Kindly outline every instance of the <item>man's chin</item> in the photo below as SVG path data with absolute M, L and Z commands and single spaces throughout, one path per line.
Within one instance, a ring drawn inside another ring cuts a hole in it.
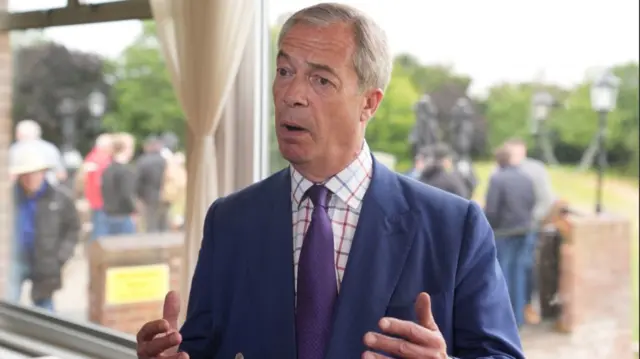
M 281 144 L 280 149 L 281 156 L 289 162 L 294 165 L 301 164 L 308 162 L 308 157 L 309 157 L 307 153 L 297 146 L 286 145 L 282 146 Z

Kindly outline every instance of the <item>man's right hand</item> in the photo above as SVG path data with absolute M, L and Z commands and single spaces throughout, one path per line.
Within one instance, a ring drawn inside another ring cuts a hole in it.
M 170 291 L 165 298 L 163 309 L 163 318 L 155 321 L 147 322 L 140 330 L 137 335 L 137 354 L 139 359 L 189 359 L 188 353 L 177 353 L 178 347 L 183 340 L 179 332 L 177 323 L 180 310 L 180 300 L 178 295 L 175 291 Z

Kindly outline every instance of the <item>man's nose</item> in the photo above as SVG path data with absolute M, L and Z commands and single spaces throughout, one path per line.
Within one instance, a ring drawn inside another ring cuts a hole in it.
M 303 78 L 297 76 L 291 80 L 285 92 L 284 97 L 284 103 L 290 107 L 302 107 L 306 106 L 308 102 L 307 97 L 308 86 L 306 82 Z

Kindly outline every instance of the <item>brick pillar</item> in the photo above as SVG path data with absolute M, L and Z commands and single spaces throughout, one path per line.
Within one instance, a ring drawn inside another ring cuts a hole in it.
M 180 232 L 168 232 L 160 234 L 139 234 L 127 236 L 106 237 L 92 243 L 89 248 L 89 259 L 88 317 L 91 322 L 130 334 L 135 334 L 144 323 L 161 318 L 164 298 L 168 290 L 180 291 L 180 281 L 184 234 Z
M 9 37 L 9 33 L 5 32 L 0 32 L 0 200 L 0 228 L 4 228 L 0 232 L 0 298 L 4 298 L 6 291 L 5 285 L 8 278 L 8 264 L 10 257 L 10 234 L 13 228 L 13 224 L 11 210 L 11 197 L 10 185 L 8 179 L 8 149 L 11 143 L 12 132 L 11 109 L 11 62 L 12 58 Z M 8 0 L 0 0 L 0 12 L 6 11 Z

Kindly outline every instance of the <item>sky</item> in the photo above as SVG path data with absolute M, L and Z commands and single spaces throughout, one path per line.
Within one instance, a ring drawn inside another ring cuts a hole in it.
M 344 0 L 340 2 L 356 6 L 371 15 L 386 30 L 393 53 L 409 52 L 426 64 L 448 64 L 461 73 L 468 74 L 474 79 L 473 92 L 480 93 L 493 84 L 508 81 L 529 81 L 537 79 L 565 86 L 570 86 L 583 80 L 588 70 L 639 59 L 639 0 L 375 0 Z M 141 29 L 138 21 L 51 28 L 44 31 L 47 37 L 72 48 L 115 58 L 136 36 Z M 269 21 L 276 23 L 281 16 L 320 1 L 302 0 L 268 0 Z M 67 0 L 9 0 L 10 11 L 25 11 L 64 6 Z M 114 0 L 89 0 L 94 3 Z

